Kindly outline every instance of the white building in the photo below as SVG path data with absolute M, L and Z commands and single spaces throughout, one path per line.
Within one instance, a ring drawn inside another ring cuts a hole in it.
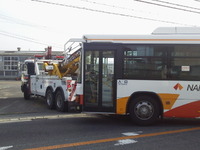
M 39 55 L 44 56 L 46 52 L 44 51 L 1 51 L 0 49 L 0 77 L 1 81 L 3 79 L 7 80 L 8 79 L 20 79 L 21 73 L 21 65 L 24 61 L 25 60 L 29 58 L 33 58 L 36 56 L 34 55 Z M 53 51 L 52 54 L 53 57 L 62 55 L 62 52 L 60 51 Z

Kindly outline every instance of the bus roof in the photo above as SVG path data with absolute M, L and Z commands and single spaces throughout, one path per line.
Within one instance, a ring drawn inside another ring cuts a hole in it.
M 163 27 L 155 29 L 153 33 L 149 35 L 84 35 L 83 38 L 87 43 L 94 42 L 100 42 L 119 43 L 158 43 L 163 44 L 161 43 L 172 44 L 200 44 L 200 27 Z
M 151 33 L 155 35 L 157 34 L 158 36 L 158 34 L 162 35 L 166 34 L 170 35 L 174 34 L 185 35 L 183 34 L 188 35 L 192 35 L 197 34 L 195 35 L 200 35 L 200 27 L 160 27 L 156 29 Z

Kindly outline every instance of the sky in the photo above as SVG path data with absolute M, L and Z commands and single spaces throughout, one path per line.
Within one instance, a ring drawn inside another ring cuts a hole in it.
M 52 50 L 57 51 L 64 51 L 64 44 L 71 38 L 80 38 L 86 34 L 109 34 L 120 35 L 118 34 L 132 35 L 151 34 L 153 30 L 159 27 L 200 27 L 200 23 L 199 19 L 200 15 L 200 0 L 125 0 L 0 0 L 0 51 L 13 51 L 20 47 L 22 52 L 23 51 L 31 50 L 29 51 L 43 51 L 47 46 L 52 46 Z

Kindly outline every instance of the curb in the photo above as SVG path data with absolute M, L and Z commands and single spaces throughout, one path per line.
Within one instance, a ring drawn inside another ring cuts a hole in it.
M 62 115 L 54 115 L 38 116 L 22 117 L 12 118 L 0 119 L 0 123 L 5 123 L 20 122 L 31 121 L 35 120 L 46 119 L 56 119 L 69 118 L 73 118 L 84 117 L 87 115 L 85 114 L 67 114 Z

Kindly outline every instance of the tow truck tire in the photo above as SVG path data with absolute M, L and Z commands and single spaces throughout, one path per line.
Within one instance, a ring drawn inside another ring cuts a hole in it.
M 139 96 L 131 100 L 129 107 L 130 116 L 133 122 L 137 124 L 138 125 L 151 125 L 155 123 L 159 118 L 159 105 L 156 99 L 150 96 L 148 96 L 142 95 L 144 96 Z
M 49 109 L 54 109 L 55 107 L 55 102 L 54 95 L 51 89 L 48 89 L 46 93 L 46 97 L 45 95 L 47 105 Z
M 24 93 L 23 91 L 24 97 L 25 100 L 29 100 L 30 98 L 30 96 L 28 88 L 25 86 L 24 87 L 24 91 L 23 89 Z
M 56 109 L 59 111 L 63 112 L 67 111 L 67 102 L 65 100 L 63 92 L 60 90 L 59 89 L 56 93 L 55 97 L 56 103 Z

